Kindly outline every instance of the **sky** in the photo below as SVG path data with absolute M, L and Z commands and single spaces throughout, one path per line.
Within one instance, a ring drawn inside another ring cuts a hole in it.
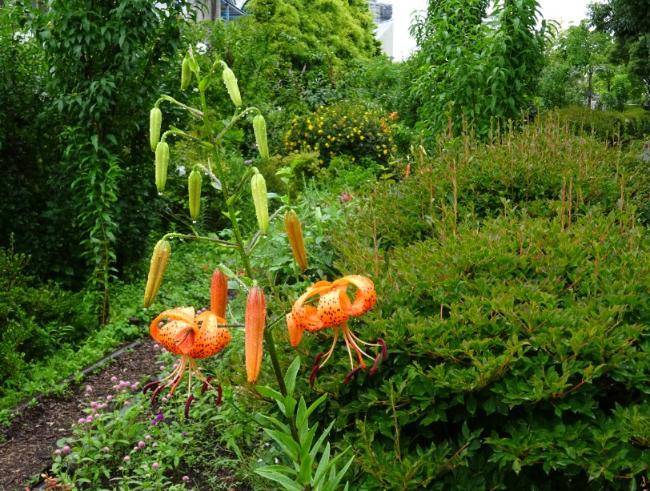
M 428 0 L 381 0 L 385 3 L 393 3 L 394 33 L 394 58 L 400 60 L 406 58 L 415 47 L 415 41 L 409 36 L 409 27 L 412 13 L 419 10 L 424 12 Z M 543 18 L 559 21 L 564 29 L 573 24 L 577 24 L 583 19 L 587 17 L 587 5 L 595 0 L 539 0 Z

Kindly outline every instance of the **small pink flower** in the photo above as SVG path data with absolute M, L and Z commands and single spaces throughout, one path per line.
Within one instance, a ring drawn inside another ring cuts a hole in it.
M 70 453 L 71 452 L 71 448 L 67 445 L 65 445 L 61 450 L 62 454 L 66 455 Z
M 145 440 L 149 440 L 153 437 L 149 434 L 145 435 Z
M 141 449 L 145 448 L 146 445 L 144 441 L 139 441 L 137 445 L 139 449 Z
M 86 393 L 90 393 L 93 392 L 93 387 L 90 385 L 86 385 L 85 387 L 85 391 Z
M 93 421 L 93 417 L 94 416 L 90 415 L 86 417 L 85 420 L 86 423 L 92 423 Z
M 55 455 L 61 455 L 61 453 L 62 453 L 60 449 L 56 449 L 54 452 Z
M 85 418 L 81 417 L 83 418 L 79 418 L 78 421 L 79 424 L 84 424 L 86 422 Z
M 116 380 L 118 380 L 116 376 L 112 376 L 110 379 L 110 381 L 114 383 L 118 381 Z
M 102 450 L 105 454 L 106 453 L 110 452 L 110 448 L 108 447 L 103 447 Z
M 183 476 L 182 477 L 182 481 L 187 482 L 190 480 L 189 476 L 185 475 Z
M 123 461 L 125 462 L 129 462 L 130 461 L 130 457 L 131 456 L 127 455 L 123 457 Z
M 160 468 L 160 464 L 155 462 L 152 465 L 152 469 L 157 470 Z
M 112 399 L 112 395 L 107 395 L 106 398 L 107 401 L 111 401 Z

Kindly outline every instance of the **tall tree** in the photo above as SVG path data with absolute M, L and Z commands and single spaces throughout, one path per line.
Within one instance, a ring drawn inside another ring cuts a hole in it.
M 144 135 L 152 94 L 158 93 L 168 63 L 160 61 L 174 54 L 178 46 L 185 2 L 173 0 L 154 2 L 147 0 L 51 0 L 46 11 L 36 15 L 33 27 L 44 48 L 51 75 L 49 90 L 68 127 L 60 136 L 65 146 L 62 158 L 61 186 L 75 209 L 74 223 L 79 235 L 82 253 L 89 265 L 89 285 L 100 294 L 100 322 L 106 322 L 108 315 L 110 281 L 116 272 L 116 250 L 118 239 L 128 242 L 133 235 L 134 211 L 144 203 L 133 206 L 133 200 L 145 201 L 148 188 L 137 188 L 139 182 L 150 182 L 135 176 L 143 176 L 143 163 L 151 160 Z
M 432 137 L 444 130 L 451 119 L 456 131 L 460 131 L 465 119 L 482 135 L 486 135 L 493 121 L 517 118 L 531 103 L 541 69 L 547 25 L 537 26 L 538 4 L 537 0 L 501 0 L 494 3 L 492 12 L 487 16 L 488 1 L 482 0 L 430 0 L 426 18 L 417 19 L 412 29 L 420 49 L 413 62 L 416 72 L 410 95 L 419 113 L 419 125 Z
M 591 23 L 599 30 L 615 34 L 617 49 L 611 53 L 614 58 L 627 64 L 631 73 L 638 77 L 644 82 L 646 90 L 646 97 L 650 100 L 650 7 L 647 0 L 609 0 L 604 3 L 595 3 L 590 5 L 590 13 Z

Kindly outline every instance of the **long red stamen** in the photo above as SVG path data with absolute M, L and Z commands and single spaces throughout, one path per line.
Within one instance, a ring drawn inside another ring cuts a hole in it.
M 382 338 L 378 338 L 377 341 L 379 345 L 380 343 L 382 350 L 382 355 L 383 361 L 386 361 L 388 358 L 388 353 L 387 346 L 385 342 Z
M 190 395 L 187 399 L 185 404 L 184 413 L 186 419 L 189 419 L 189 415 L 190 407 L 194 399 L 194 395 Z
M 211 381 L 213 377 L 211 376 L 207 376 L 209 377 L 206 377 L 203 383 L 201 390 L 201 394 L 203 395 L 206 391 L 210 385 L 210 381 Z
M 346 376 L 344 379 L 343 383 L 346 384 L 350 382 L 356 375 L 357 373 L 363 369 L 363 367 L 359 366 L 350 371 Z
M 143 386 L 142 393 L 144 394 L 151 390 L 154 390 L 160 383 L 161 382 L 157 380 L 148 383 Z
M 217 396 L 215 400 L 215 404 L 216 406 L 220 406 L 222 401 L 222 397 L 223 393 L 221 384 L 218 384 L 216 389 L 217 391 Z

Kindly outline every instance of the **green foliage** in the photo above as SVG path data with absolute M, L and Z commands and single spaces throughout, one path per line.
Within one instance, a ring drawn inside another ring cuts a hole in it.
M 90 271 L 89 284 L 101 294 L 100 321 L 106 323 L 109 312 L 109 284 L 116 272 L 118 238 L 125 244 L 143 244 L 136 236 L 144 237 L 154 221 L 145 214 L 140 227 L 133 227 L 132 203 L 141 204 L 151 187 L 133 187 L 143 173 L 141 162 L 150 158 L 144 146 L 135 143 L 145 140 L 143 131 L 152 89 L 160 86 L 166 69 L 159 60 L 174 54 L 179 37 L 178 20 L 184 6 L 183 2 L 165 2 L 157 4 L 142 0 L 134 0 L 93 4 L 81 0 L 76 2 L 56 1 L 50 3 L 47 10 L 35 14 L 32 27 L 41 43 L 52 75 L 48 88 L 68 128 L 61 136 L 65 149 L 62 165 L 65 177 L 58 188 L 70 187 L 69 199 L 74 209 L 74 223 L 80 238 L 80 250 Z M 138 230 L 139 234 L 121 235 Z
M 316 491 L 333 491 L 337 489 L 355 457 L 352 457 L 337 470 L 337 463 L 347 451 L 342 452 L 334 457 L 330 457 L 330 443 L 325 441 L 334 425 L 334 421 L 317 437 L 318 424 L 310 426 L 309 417 L 327 399 L 325 394 L 308 406 L 302 396 L 298 400 L 294 394 L 296 378 L 300 368 L 300 358 L 296 357 L 288 368 L 284 378 L 288 393 L 284 395 L 270 387 L 257 387 L 259 394 L 274 401 L 286 422 L 280 421 L 277 417 L 258 413 L 256 418 L 268 437 L 272 439 L 283 452 L 286 462 L 279 464 L 262 466 L 254 470 L 257 474 L 280 485 L 282 489 L 289 491 L 300 491 L 306 489 L 312 489 Z M 347 482 L 343 490 L 349 489 Z
M 354 58 L 367 58 L 378 53 L 378 43 L 373 34 L 372 18 L 365 2 L 357 1 L 351 2 L 340 0 L 252 0 L 247 7 L 251 13 L 251 19 L 242 19 L 243 22 L 254 22 L 264 27 L 268 50 L 277 54 L 283 59 L 291 61 L 293 66 L 300 67 L 304 64 L 335 64 L 343 60 Z
M 318 151 L 326 163 L 336 156 L 343 155 L 351 156 L 353 161 L 367 159 L 386 164 L 394 150 L 390 124 L 387 118 L 383 117 L 379 112 L 371 110 L 361 104 L 357 104 L 350 102 L 341 102 L 334 105 L 321 107 L 313 113 L 303 117 L 295 117 L 290 128 L 284 138 L 284 144 L 288 152 L 297 150 L 308 151 Z
M 447 0 L 429 2 L 428 17 L 418 19 L 412 29 L 420 49 L 414 60 L 414 80 L 410 90 L 412 105 L 418 108 L 419 126 L 431 138 L 447 130 L 451 123 L 454 134 L 462 133 L 466 121 L 481 136 L 486 136 L 494 120 L 516 119 L 529 108 L 536 90 L 537 80 L 542 68 L 543 53 L 546 35 L 546 23 L 537 28 L 538 2 L 534 0 L 496 2 L 488 22 L 486 18 L 488 3 L 482 0 Z
M 379 268 L 375 280 L 379 291 L 391 292 L 379 301 L 381 307 L 367 322 L 367 334 L 383 337 L 392 349 L 390 368 L 384 368 L 381 381 L 361 380 L 367 390 L 359 397 L 329 381 L 322 388 L 338 394 L 336 410 L 349 426 L 360 420 L 356 437 L 363 441 L 363 468 L 383 487 L 401 486 L 405 475 L 404 489 L 420 486 L 463 489 L 470 483 L 475 487 L 528 487 L 542 479 L 552 490 L 567 483 L 581 487 L 591 479 L 602 485 L 637 479 L 648 470 L 647 424 L 648 375 L 647 311 L 648 241 L 628 217 L 604 217 L 595 212 L 564 231 L 558 219 L 529 218 L 515 214 L 487 221 L 478 231 L 471 223 L 461 227 L 455 237 L 422 241 L 385 253 L 379 267 L 369 248 L 356 248 L 354 256 L 346 254 L 340 268 L 356 270 Z M 397 462 L 391 469 L 378 464 L 382 461 Z M 636 423 L 630 428 L 629 414 L 636 414 Z M 384 410 L 367 411 L 370 405 Z
M 502 136 L 500 143 L 474 147 L 472 141 L 451 142 L 429 168 L 419 168 L 404 182 L 380 185 L 367 199 L 358 198 L 345 226 L 333 231 L 338 270 L 370 272 L 379 294 L 377 306 L 361 320 L 368 339 L 383 337 L 391 353 L 376 377 L 359 376 L 354 384 L 340 385 L 340 375 L 348 369 L 345 359 L 319 375 L 317 391 L 329 394 L 325 419 L 337 415 L 337 426 L 346 430 L 345 442 L 355 442 L 362 471 L 356 486 L 371 489 L 513 489 L 626 488 L 640 485 L 648 472 L 649 389 L 647 382 L 650 371 L 649 319 L 650 244 L 646 230 L 624 203 L 615 201 L 621 172 L 630 172 L 618 152 L 584 138 L 575 138 L 552 125 L 527 128 L 523 135 Z M 573 199 L 561 189 L 573 177 Z M 454 215 L 454 175 L 459 205 Z
M 635 108 L 622 111 L 604 111 L 575 106 L 571 106 L 558 111 L 558 115 L 561 122 L 568 125 L 575 131 L 593 135 L 600 140 L 614 144 L 623 143 L 628 143 L 632 140 L 646 138 L 650 133 L 650 112 L 641 108 Z
M 0 397 L 4 396 L 5 392 L 24 382 L 23 373 L 29 365 L 51 355 L 68 346 L 78 345 L 87 335 L 94 325 L 93 318 L 89 311 L 89 305 L 83 294 L 71 294 L 55 284 L 39 285 L 26 272 L 29 259 L 26 255 L 16 253 L 12 250 L 0 249 L 0 288 L 3 292 L 0 302 L 0 381 Z

